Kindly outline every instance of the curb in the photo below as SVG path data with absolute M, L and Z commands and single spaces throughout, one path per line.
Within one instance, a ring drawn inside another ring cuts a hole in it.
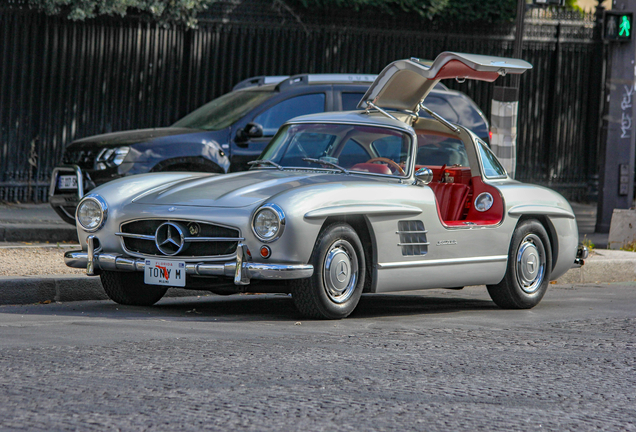
M 558 284 L 598 283 L 631 282 L 636 280 L 636 260 L 625 259 L 627 260 L 607 260 L 599 261 L 587 260 L 584 266 L 569 270 L 567 273 L 557 280 Z
M 66 275 L 57 277 L 53 276 L 47 277 L 0 277 L 0 305 L 10 305 L 31 304 L 49 301 L 54 302 L 65 302 L 95 300 L 104 300 L 108 299 L 102 287 L 99 277 L 90 277 L 82 275 Z M 179 297 L 207 295 L 207 292 L 181 289 L 169 289 L 165 297 Z
M 46 240 L 51 243 L 66 242 L 78 242 L 76 228 L 70 226 L 67 227 L 56 225 L 34 224 L 36 225 L 20 224 L 6 224 L 0 224 L 0 242 L 29 242 Z

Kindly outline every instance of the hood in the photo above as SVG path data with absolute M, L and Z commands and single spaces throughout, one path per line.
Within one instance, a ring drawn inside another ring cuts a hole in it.
M 191 206 L 216 207 L 242 207 L 254 205 L 290 189 L 306 186 L 330 183 L 339 183 L 361 180 L 358 176 L 335 173 L 298 171 L 256 170 L 219 176 L 208 176 L 183 180 L 158 187 L 139 195 L 133 199 L 134 203 L 153 205 Z M 373 181 L 374 177 L 367 177 L 366 182 Z M 386 180 L 378 179 L 380 181 L 386 182 Z
M 186 128 L 175 128 L 170 127 L 166 128 L 145 129 L 117 132 L 92 136 L 74 141 L 66 148 L 76 150 L 100 147 L 116 147 L 151 141 L 159 138 L 171 136 L 197 133 L 202 132 L 201 130 Z
M 520 74 L 533 67 L 524 60 L 482 55 L 447 52 L 443 52 L 431 63 L 415 58 L 395 61 L 385 67 L 368 89 L 358 106 L 359 109 L 367 109 L 369 100 L 376 106 L 384 108 L 413 111 L 419 111 L 418 106 L 441 79 L 473 79 L 491 82 L 506 74 Z

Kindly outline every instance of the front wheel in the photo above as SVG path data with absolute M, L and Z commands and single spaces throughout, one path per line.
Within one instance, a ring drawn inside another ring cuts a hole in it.
M 144 284 L 144 272 L 127 273 L 129 272 L 121 272 L 103 271 L 100 276 L 103 288 L 109 298 L 117 303 L 124 305 L 145 306 L 149 306 L 154 304 L 162 298 L 166 292 L 167 288 L 159 286 Z
M 491 298 L 500 307 L 510 309 L 528 309 L 537 305 L 543 297 L 548 287 L 552 265 L 552 260 L 550 242 L 544 227 L 537 220 L 527 220 L 520 223 L 514 232 L 509 251 L 507 270 L 503 280 L 496 285 L 487 286 Z
M 347 317 L 354 309 L 358 303 L 364 286 L 365 268 L 365 261 L 363 248 L 360 240 L 356 232 L 350 225 L 342 223 L 336 223 L 326 227 L 318 237 L 310 261 L 314 267 L 314 273 L 311 278 L 292 281 L 292 294 L 295 305 L 302 314 L 310 318 L 327 319 L 339 319 Z

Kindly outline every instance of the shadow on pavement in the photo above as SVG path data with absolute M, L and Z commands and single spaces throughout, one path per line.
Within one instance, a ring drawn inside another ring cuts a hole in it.
M 260 321 L 307 321 L 296 309 L 289 295 L 238 295 L 223 297 L 214 295 L 199 297 L 169 298 L 164 299 L 154 306 L 148 307 L 122 306 L 109 301 L 92 301 L 65 303 L 61 304 L 9 306 L 0 307 L 0 313 L 33 315 L 77 316 L 125 320 L 154 319 L 185 321 L 243 321 L 247 322 Z M 356 319 L 431 314 L 439 314 L 498 309 L 494 303 L 488 300 L 453 297 L 442 297 L 424 293 L 420 295 L 376 294 L 363 295 L 354 313 L 347 319 Z

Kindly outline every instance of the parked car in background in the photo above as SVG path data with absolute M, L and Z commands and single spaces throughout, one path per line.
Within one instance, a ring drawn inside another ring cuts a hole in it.
M 334 74 L 305 74 L 293 76 L 264 76 L 247 79 L 236 85 L 232 91 L 197 109 L 169 127 L 118 132 L 84 138 L 75 141 L 66 147 L 61 165 L 53 170 L 49 200 L 54 210 L 68 223 L 75 224 L 75 210 L 80 199 L 98 185 L 126 176 L 152 172 L 181 171 L 219 173 L 238 172 L 248 169 L 247 162 L 255 159 L 265 148 L 281 125 L 293 117 L 330 111 L 354 110 L 376 75 Z M 471 129 L 488 143 L 489 125 L 483 114 L 472 100 L 462 93 L 450 90 L 439 83 L 427 99 L 428 106 L 449 120 Z
M 160 300 L 169 286 L 201 289 L 217 293 L 264 292 L 290 293 L 299 311 L 306 317 L 332 319 L 347 317 L 355 308 L 362 294 L 433 288 L 460 288 L 466 285 L 486 285 L 493 302 L 504 308 L 531 308 L 540 302 L 552 278 L 557 278 L 586 257 L 585 248 L 578 248 L 578 233 L 574 213 L 565 198 L 549 189 L 512 180 L 483 140 L 468 129 L 450 122 L 430 109 L 431 90 L 441 79 L 454 78 L 493 81 L 500 75 L 521 73 L 532 67 L 523 60 L 444 52 L 429 66 L 415 59 L 395 61 L 386 67 L 366 92 L 355 111 L 316 114 L 293 118 L 282 126 L 249 171 L 224 175 L 197 173 L 149 173 L 101 185 L 81 200 L 77 212 L 77 230 L 82 249 L 65 253 L 65 263 L 74 268 L 86 268 L 88 275 L 100 274 L 103 287 L 111 300 L 128 305 L 151 305 Z M 433 118 L 419 117 L 421 110 L 429 112 Z

